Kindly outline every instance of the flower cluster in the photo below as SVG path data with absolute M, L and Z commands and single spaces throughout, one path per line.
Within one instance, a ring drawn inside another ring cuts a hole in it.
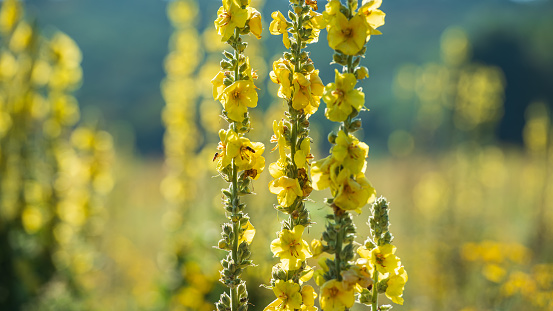
M 312 254 L 308 244 L 302 237 L 304 231 L 311 223 L 308 211 L 305 206 L 305 201 L 312 191 L 311 183 L 308 172 L 311 158 L 311 139 L 309 135 L 309 117 L 317 111 L 324 91 L 324 86 L 307 52 L 302 50 L 310 43 L 316 42 L 323 22 L 322 14 L 316 12 L 316 1 L 291 1 L 292 10 L 288 12 L 288 20 L 279 10 L 272 14 L 273 20 L 270 25 L 270 32 L 274 35 L 283 35 L 283 42 L 288 51 L 279 59 L 273 63 L 273 70 L 270 74 L 271 80 L 279 86 L 278 96 L 286 101 L 288 110 L 282 120 L 274 120 L 272 142 L 276 143 L 274 150 L 278 149 L 279 159 L 268 167 L 273 179 L 269 184 L 270 192 L 277 195 L 278 204 L 274 208 L 290 216 L 283 222 L 281 230 L 277 233 L 277 237 L 271 244 L 271 251 L 281 261 L 273 267 L 271 286 L 277 299 L 267 306 L 264 310 L 317 310 L 314 306 L 315 292 L 311 286 L 302 284 L 312 276 L 312 268 L 306 265 L 306 261 Z
M 320 287 L 320 305 L 323 310 L 346 310 L 352 307 L 356 300 L 361 303 L 369 303 L 376 311 L 378 293 L 384 293 L 396 303 L 403 304 L 402 293 L 407 276 L 398 258 L 394 254 L 395 248 L 391 243 L 391 235 L 388 230 L 387 205 L 385 199 L 378 199 L 373 205 L 373 215 L 370 222 L 373 239 L 357 250 L 359 258 L 355 260 L 354 243 L 356 229 L 350 211 L 360 213 L 365 205 L 374 201 L 376 197 L 376 191 L 365 176 L 369 146 L 357 139 L 353 134 L 361 128 L 361 120 L 357 118 L 360 111 L 364 109 L 365 95 L 360 88 L 355 88 L 357 81 L 368 77 L 368 69 L 358 65 L 366 50 L 365 45 L 372 35 L 381 33 L 375 29 L 384 24 L 384 13 L 378 9 L 382 1 L 363 1 L 362 7 L 358 8 L 357 0 L 348 0 L 346 7 L 338 0 L 332 0 L 327 3 L 322 17 L 327 29 L 329 46 L 335 50 L 333 61 L 343 66 L 342 72 L 336 70 L 335 81 L 325 86 L 322 98 L 327 105 L 325 115 L 329 120 L 341 123 L 337 133 L 332 132 L 329 136 L 329 140 L 332 145 L 329 156 L 313 163 L 311 174 L 314 190 L 320 190 L 329 188 L 333 197 L 327 199 L 327 203 L 333 208 L 333 214 L 327 215 L 328 222 L 320 240 L 313 240 L 312 245 L 317 255 L 323 252 L 334 255 L 334 259 L 322 257 L 319 261 L 320 269 L 315 271 L 315 280 Z M 383 306 L 377 309 L 390 309 Z
M 234 53 L 224 51 L 225 58 L 221 62 L 221 69 L 212 80 L 214 100 L 219 100 L 223 107 L 223 116 L 230 124 L 229 129 L 219 131 L 218 151 L 213 159 L 222 178 L 230 184 L 229 189 L 223 189 L 224 200 L 223 201 L 229 222 L 222 225 L 222 237 L 218 244 L 219 249 L 228 251 L 227 257 L 222 260 L 221 282 L 230 288 L 230 294 L 222 293 L 220 301 L 216 304 L 217 310 L 248 310 L 248 295 L 245 282 L 240 278 L 242 271 L 247 267 L 253 265 L 249 246 L 256 231 L 249 220 L 249 216 L 244 212 L 245 204 L 240 202 L 240 197 L 251 193 L 251 180 L 258 178 L 265 165 L 263 144 L 251 141 L 243 136 L 251 130 L 248 108 L 257 107 L 258 97 L 254 80 L 258 78 L 256 72 L 251 68 L 249 58 L 243 54 L 248 43 L 242 41 L 241 35 L 252 33 L 256 38 L 261 38 L 261 14 L 250 6 L 250 0 L 223 0 L 214 24 L 221 39 L 233 48 Z

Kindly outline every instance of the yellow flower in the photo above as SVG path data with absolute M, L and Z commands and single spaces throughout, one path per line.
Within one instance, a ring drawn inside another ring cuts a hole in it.
M 239 4 L 234 0 L 223 0 L 222 3 L 224 5 L 220 7 L 217 14 L 218 16 L 215 21 L 214 24 L 217 30 L 218 34 L 222 36 L 222 42 L 227 42 L 234 33 L 236 27 L 243 28 L 245 25 L 249 15 L 247 9 L 242 9 L 240 4 Z
M 277 311 L 275 310 L 284 311 L 293 311 L 301 308 L 302 300 L 302 295 L 300 292 L 300 285 L 290 280 L 289 281 L 277 280 L 275 286 L 273 287 L 273 291 L 278 299 L 275 300 L 264 309 L 264 311 Z
M 364 16 L 367 23 L 371 28 L 375 29 L 385 24 L 385 13 L 378 9 L 382 3 L 382 0 L 370 0 L 363 4 L 359 10 L 359 14 Z M 378 34 L 380 33 L 373 33 L 371 34 Z
M 257 107 L 258 96 L 253 81 L 249 80 L 240 80 L 233 83 L 224 89 L 222 95 L 220 96 L 220 100 L 229 118 L 230 119 L 237 122 L 242 122 L 248 107 Z
M 251 7 L 247 7 L 248 15 L 248 24 L 250 28 L 250 32 L 258 39 L 262 38 L 261 37 L 262 29 L 261 16 L 260 12 L 255 9 Z
M 3 2 L 0 11 L 0 31 L 6 33 L 10 32 L 18 20 L 20 19 L 23 12 L 21 5 L 19 1 L 13 0 L 7 0 Z
M 279 149 L 279 153 L 280 157 L 279 161 L 283 162 L 283 164 L 286 164 L 286 149 L 291 149 L 286 140 L 285 134 L 288 130 L 288 123 L 283 120 L 277 122 L 275 119 L 273 122 L 273 130 L 274 134 L 271 138 L 270 142 L 276 142 L 277 144 L 273 150 L 273 151 L 277 148 Z M 274 178 L 278 178 L 279 177 L 273 176 Z
M 244 241 L 250 245 L 255 235 L 255 229 L 253 225 L 252 225 L 249 220 L 245 225 L 242 226 L 243 231 L 238 242 L 238 246 L 239 245 Z
M 309 158 L 312 158 L 312 155 L 310 153 L 310 140 L 311 139 L 307 138 L 302 141 L 302 142 L 300 146 L 300 149 L 296 151 L 294 158 L 295 165 L 299 168 L 307 168 Z
M 337 281 L 336 279 L 332 279 L 323 284 L 321 288 L 320 303 L 321 309 L 325 311 L 342 311 L 347 308 L 351 308 L 355 302 L 355 298 L 353 289 L 348 291 L 343 288 L 342 282 Z
M 301 290 L 302 302 L 304 306 L 308 308 L 314 306 L 314 302 L 317 296 L 312 286 L 308 285 L 304 285 Z M 303 307 L 302 305 L 302 309 L 303 311 Z
M 358 248 L 357 252 L 361 257 L 369 260 L 376 268 L 379 272 L 384 274 L 389 273 L 393 274 L 396 269 L 400 267 L 400 261 L 398 257 L 394 255 L 396 247 L 391 244 L 384 244 L 386 245 L 381 245 L 371 250 L 369 250 L 364 247 Z
M 303 24 L 304 28 L 309 29 L 311 29 L 311 32 L 306 42 L 309 43 L 314 43 L 318 42 L 318 41 L 320 30 L 325 28 L 326 27 L 326 23 L 322 14 L 316 12 L 311 9 L 309 12 L 309 15 L 310 19 Z
M 277 194 L 277 198 L 280 206 L 284 207 L 288 207 L 293 204 L 297 197 L 301 197 L 303 193 L 299 183 L 297 179 L 293 179 L 286 176 L 282 176 L 276 179 L 275 179 L 269 183 L 269 189 L 272 194 Z
M 366 22 L 364 16 L 358 15 L 353 16 L 349 21 L 346 16 L 340 12 L 337 12 L 335 16 L 327 27 L 328 34 L 327 36 L 329 45 L 332 49 L 340 51 L 347 55 L 355 55 L 362 49 L 366 42 L 367 37 L 367 33 L 370 33 L 369 26 Z
M 319 191 L 325 189 L 331 185 L 331 181 L 334 180 L 333 175 L 335 175 L 334 169 L 336 168 L 336 163 L 332 156 L 327 157 L 319 160 L 312 163 L 311 172 L 311 177 L 314 189 L 319 190 Z
M 316 257 L 323 253 L 323 246 L 321 241 L 317 239 L 313 239 L 311 242 L 311 245 L 313 256 Z
M 308 243 L 301 238 L 305 227 L 301 225 L 296 225 L 293 230 L 283 229 L 279 233 L 278 238 L 272 241 L 271 246 L 271 250 L 275 256 L 280 258 L 283 270 L 294 270 L 298 268 L 304 260 L 313 256 L 309 249 Z
M 364 93 L 359 90 L 354 88 L 357 81 L 355 75 L 348 73 L 341 74 L 336 69 L 335 79 L 335 83 L 329 83 L 325 88 L 323 98 L 327 105 L 325 112 L 325 116 L 330 120 L 336 122 L 341 122 L 346 120 L 348 116 L 352 113 L 353 109 L 360 111 L 364 104 Z
M 270 23 L 269 30 L 272 35 L 276 35 L 283 34 L 283 43 L 287 50 L 288 49 L 290 48 L 290 44 L 289 35 L 287 30 L 288 26 L 288 23 L 286 19 L 283 14 L 279 11 L 276 11 L 271 14 L 272 19 L 274 20 Z
M 341 272 L 342 280 L 342 284 L 345 290 L 350 290 L 355 289 L 353 290 L 359 291 L 359 289 L 366 288 L 374 282 L 371 277 L 365 270 L 358 266 L 354 264 L 350 269 Z
M 345 131 L 339 131 L 336 140 L 336 145 L 332 149 L 332 157 L 342 164 L 344 168 L 349 169 L 351 173 L 356 175 L 364 171 L 364 167 L 366 163 L 365 159 L 368 155 L 369 150 L 369 146 L 364 143 L 359 141 L 356 137 L 350 134 L 346 135 Z
M 361 208 L 369 202 L 374 200 L 376 196 L 376 192 L 370 183 L 362 173 L 357 175 L 354 180 L 351 176 L 351 172 L 345 167 L 338 175 L 336 182 L 338 186 L 333 203 L 340 208 L 344 210 L 355 210 L 359 213 L 361 213 Z
M 319 70 L 314 70 L 306 76 L 300 73 L 293 73 L 293 84 L 292 107 L 297 110 L 303 109 L 306 114 L 313 114 L 318 108 L 320 104 L 320 99 L 324 91 L 322 81 L 318 75 Z
M 388 286 L 385 293 L 387 297 L 397 304 L 403 305 L 403 301 L 404 301 L 402 297 L 405 284 L 407 282 L 408 278 L 407 274 L 403 266 L 402 266 L 394 272 L 396 273 L 390 277 L 387 283 Z
M 286 60 L 281 58 L 273 63 L 273 71 L 270 72 L 270 77 L 273 82 L 279 84 L 278 96 L 281 98 L 286 99 L 290 98 L 292 93 L 291 86 L 290 78 L 291 74 L 290 63 Z
M 211 80 L 212 86 L 213 84 L 212 90 L 213 96 L 215 100 L 218 100 L 223 93 L 223 92 L 226 87 L 224 84 L 225 72 L 221 71 L 219 71 L 215 77 Z
M 261 156 L 264 151 L 264 146 L 262 143 L 252 142 L 248 139 L 244 137 L 241 137 L 232 130 L 220 130 L 219 132 L 220 142 L 218 148 L 220 151 L 217 156 L 217 170 L 222 171 L 227 166 L 231 164 L 233 159 L 235 160 L 235 164 L 239 170 L 254 170 L 250 175 L 253 179 L 257 179 L 264 168 L 265 164 L 265 159 Z
M 340 10 L 341 4 L 339 0 L 330 0 L 325 6 L 325 11 L 322 13 L 324 22 L 327 27 L 332 21 L 336 15 Z

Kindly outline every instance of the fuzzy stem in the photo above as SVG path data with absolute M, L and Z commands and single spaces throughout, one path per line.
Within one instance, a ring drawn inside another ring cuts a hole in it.
M 238 187 L 237 176 L 238 170 L 235 164 L 233 158 L 232 163 L 232 169 L 233 173 L 232 178 L 232 210 L 233 228 L 234 236 L 232 253 L 231 254 L 234 264 L 238 264 L 238 247 L 239 235 L 238 231 L 239 229 L 239 222 L 234 220 L 237 213 L 238 207 Z M 238 291 L 238 286 L 230 287 L 231 297 L 231 311 L 237 311 L 239 306 Z
M 373 283 L 373 287 L 372 292 L 373 290 L 372 298 L 372 302 L 371 307 L 372 305 L 372 310 L 370 311 L 377 311 L 378 309 L 378 290 L 377 285 L 378 275 L 378 271 L 376 265 L 374 267 Z

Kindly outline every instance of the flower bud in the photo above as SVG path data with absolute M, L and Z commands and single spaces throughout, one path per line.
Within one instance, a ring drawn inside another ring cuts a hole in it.
M 323 251 L 323 246 L 321 241 L 317 239 L 313 239 L 311 243 L 312 252 L 314 257 L 316 257 L 320 255 Z
M 369 75 L 368 68 L 364 66 L 361 66 L 356 69 L 354 73 L 356 78 L 356 79 L 360 80 L 365 78 L 369 78 Z

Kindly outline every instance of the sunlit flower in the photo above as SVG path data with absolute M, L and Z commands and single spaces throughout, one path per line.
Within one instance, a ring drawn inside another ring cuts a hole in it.
M 301 308 L 302 300 L 302 295 L 300 292 L 300 285 L 290 280 L 289 281 L 277 280 L 273 289 L 277 299 L 275 300 L 264 309 L 264 311 L 293 311 Z
M 336 69 L 335 79 L 335 83 L 329 83 L 325 88 L 323 99 L 327 103 L 327 108 L 325 111 L 325 116 L 330 120 L 336 122 L 341 122 L 346 120 L 348 116 L 352 113 L 353 109 L 360 111 L 364 104 L 364 93 L 359 90 L 354 88 L 357 81 L 355 75 L 348 73 L 341 74 Z
M 387 297 L 397 304 L 403 305 L 404 300 L 402 297 L 405 284 L 408 279 L 407 273 L 402 265 L 389 279 L 387 283 L 388 286 L 385 293 Z
M 257 107 L 258 96 L 254 84 L 251 80 L 240 80 L 233 83 L 224 89 L 222 95 L 220 96 L 220 100 L 229 118 L 234 121 L 239 122 L 243 121 L 248 107 Z
M 342 284 L 345 290 L 350 290 L 355 289 L 357 292 L 359 288 L 366 288 L 373 283 L 371 276 L 367 274 L 365 270 L 361 269 L 362 268 L 356 265 L 352 265 L 348 270 L 341 272 L 342 280 Z
M 348 291 L 344 289 L 342 283 L 335 279 L 332 279 L 323 284 L 321 288 L 320 303 L 321 309 L 325 311 L 342 311 L 347 308 L 351 308 L 355 302 L 355 298 L 353 289 Z
M 340 12 L 337 12 L 327 27 L 328 33 L 327 37 L 329 45 L 333 50 L 338 50 L 347 55 L 355 55 L 362 49 L 366 42 L 367 34 L 369 31 L 369 26 L 366 22 L 364 16 L 358 15 L 353 16 L 349 21 L 346 16 Z
M 291 97 L 292 92 L 291 87 L 291 74 L 290 63 L 285 59 L 281 58 L 273 63 L 273 71 L 270 72 L 270 77 L 272 82 L 279 84 L 278 96 L 281 98 L 287 99 Z
M 293 228 L 293 230 L 283 229 L 279 233 L 278 238 L 272 241 L 271 246 L 271 250 L 276 257 L 279 257 L 283 265 L 283 270 L 294 270 L 298 268 L 302 262 L 313 256 L 309 249 L 308 243 L 301 238 L 304 230 L 304 226 L 298 225 Z
M 370 0 L 365 2 L 359 10 L 359 14 L 363 15 L 365 17 L 366 21 L 370 26 L 371 28 L 375 29 L 385 24 L 385 13 L 378 9 L 382 3 L 382 0 Z M 377 34 L 376 32 L 371 34 Z
M 311 177 L 314 190 L 322 190 L 329 187 L 331 183 L 331 167 L 335 162 L 331 155 L 327 157 L 313 162 L 311 168 Z
M 270 23 L 269 30 L 272 35 L 276 35 L 283 34 L 283 43 L 287 49 L 291 48 L 290 47 L 290 42 L 289 35 L 287 30 L 288 26 L 288 23 L 286 19 L 283 14 L 279 11 L 276 11 L 271 14 L 272 19 L 274 20 Z
M 357 251 L 360 256 L 367 259 L 374 265 L 379 272 L 384 274 L 389 273 L 393 274 L 396 269 L 400 267 L 400 261 L 398 257 L 394 255 L 396 247 L 391 244 L 384 244 L 386 245 L 381 245 L 371 250 L 369 250 L 364 247 L 360 247 Z
M 233 35 L 236 27 L 243 28 L 245 25 L 249 15 L 247 9 L 242 9 L 240 4 L 239 4 L 234 0 L 223 0 L 222 2 L 223 6 L 220 7 L 217 13 L 217 17 L 214 23 L 218 33 L 222 37 L 222 41 L 225 42 Z
M 218 147 L 219 151 L 217 158 L 217 170 L 222 171 L 227 166 L 231 164 L 233 159 L 235 164 L 239 170 L 254 170 L 253 179 L 257 179 L 259 175 L 264 169 L 265 161 L 264 157 L 260 156 L 264 153 L 264 146 L 262 143 L 252 142 L 248 139 L 244 137 L 241 137 L 232 130 L 220 130 L 219 132 L 220 142 Z
M 255 9 L 256 8 L 249 7 L 247 8 L 248 14 L 248 24 L 250 28 L 250 32 L 258 39 L 262 38 L 261 37 L 262 29 L 261 16 L 260 12 Z
M 223 91 L 226 87 L 223 82 L 225 77 L 225 72 L 221 71 L 219 71 L 215 77 L 211 80 L 212 86 L 213 84 L 212 91 L 214 100 L 218 100 L 223 93 Z
M 319 34 L 320 34 L 320 30 L 325 28 L 326 27 L 326 23 L 322 14 L 319 13 L 312 10 L 310 10 L 309 13 L 309 20 L 304 23 L 303 26 L 307 29 L 311 29 L 311 32 L 307 41 L 305 42 L 310 43 L 314 43 L 318 42 Z
M 246 243 L 251 244 L 255 235 L 255 231 L 256 232 L 254 227 L 249 221 L 244 225 L 242 227 L 243 231 L 238 242 L 238 245 L 245 241 Z
M 293 204 L 297 197 L 301 197 L 303 193 L 300 185 L 297 179 L 293 179 L 286 176 L 282 176 L 274 180 L 269 183 L 269 188 L 270 192 L 277 195 L 277 199 L 280 206 L 284 207 L 288 207 Z
M 338 189 L 335 194 L 335 198 L 333 202 L 335 205 L 344 210 L 355 210 L 359 213 L 361 212 L 361 208 L 369 202 L 374 200 L 376 196 L 376 192 L 370 183 L 362 173 L 356 176 L 355 179 L 351 177 L 351 173 L 348 169 L 344 168 L 338 175 L 336 183 L 338 184 Z
M 294 157 L 294 161 L 297 167 L 300 168 L 306 168 L 308 164 L 308 160 L 310 156 L 312 159 L 312 155 L 310 153 L 311 148 L 310 147 L 310 141 L 308 138 L 303 140 L 298 151 L 297 149 Z
M 369 150 L 369 146 L 364 143 L 359 141 L 356 137 L 350 134 L 346 135 L 345 131 L 339 131 L 336 140 L 336 145 L 332 149 L 332 156 L 353 174 L 358 174 L 364 171 L 363 168 L 366 163 L 365 159 L 368 155 Z
M 324 23 L 328 26 L 332 21 L 336 15 L 339 11 L 341 6 L 341 4 L 340 0 L 329 0 L 325 6 L 325 10 L 322 14 Z
M 306 285 L 304 286 L 303 286 L 301 290 L 302 299 L 303 307 L 302 305 L 302 310 L 311 310 L 310 308 L 314 307 L 314 302 L 317 296 L 312 286 Z M 306 307 L 305 309 L 303 308 Z

